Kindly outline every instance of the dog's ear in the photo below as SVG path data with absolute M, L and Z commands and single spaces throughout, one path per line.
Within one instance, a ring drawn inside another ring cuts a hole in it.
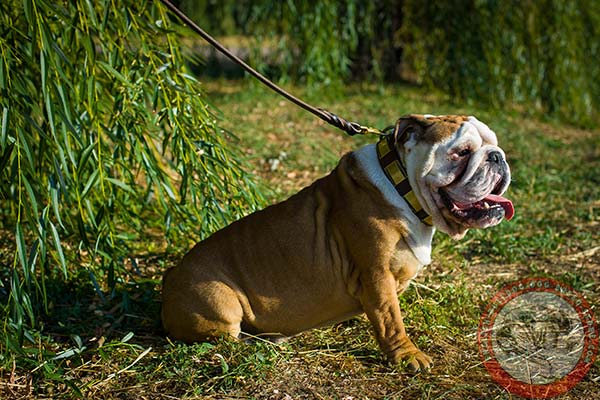
M 404 145 L 410 138 L 414 132 L 416 140 L 431 143 L 437 143 L 453 135 L 460 127 L 463 123 L 467 122 L 469 117 L 462 115 L 443 115 L 437 116 L 429 115 L 412 114 L 401 117 L 397 122 L 394 131 L 395 143 L 399 146 Z
M 431 123 L 427 121 L 424 115 L 416 114 L 410 114 L 399 118 L 396 123 L 394 130 L 394 141 L 396 145 L 403 146 L 414 132 L 419 138 Z

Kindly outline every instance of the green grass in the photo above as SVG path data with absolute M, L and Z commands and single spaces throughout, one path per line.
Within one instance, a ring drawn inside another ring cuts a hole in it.
M 131 274 L 101 300 L 87 274 L 72 263 L 70 281 L 47 283 L 51 301 L 49 314 L 42 319 L 43 333 L 27 338 L 22 349 L 5 338 L 0 344 L 0 398 L 167 398 L 338 398 L 463 399 L 515 399 L 492 381 L 480 362 L 476 338 L 478 322 L 487 301 L 503 284 L 523 277 L 550 276 L 563 281 L 583 293 L 596 311 L 600 297 L 600 256 L 598 234 L 600 226 L 600 131 L 581 130 L 513 110 L 500 111 L 455 104 L 450 98 L 409 86 L 391 85 L 385 88 L 350 85 L 342 95 L 334 96 L 327 93 L 305 93 L 296 87 L 291 89 L 311 102 L 353 120 L 379 127 L 387 126 L 406 113 L 466 113 L 475 115 L 495 130 L 511 164 L 514 180 L 508 193 L 516 207 L 516 218 L 491 229 L 471 232 L 458 243 L 439 233 L 435 236 L 434 260 L 400 299 L 408 332 L 418 346 L 434 358 L 435 365 L 431 373 L 411 376 L 386 366 L 364 316 L 328 328 L 305 332 L 282 346 L 261 342 L 242 344 L 223 340 L 216 343 L 188 346 L 166 340 L 161 332 L 159 320 L 160 278 L 163 271 L 176 263 L 186 249 L 180 248 L 165 253 L 157 238 L 142 238 L 127 267 Z M 238 136 L 236 143 L 248 157 L 243 162 L 267 191 L 269 202 L 281 200 L 332 169 L 342 154 L 375 139 L 371 138 L 349 138 L 262 88 L 239 81 L 215 81 L 205 87 L 214 105 L 224 113 L 223 127 Z M 599 396 L 600 365 L 598 361 L 581 383 L 560 399 L 591 399 Z M 4 264 L 12 252 L 12 240 L 6 231 L 0 234 L 0 261 Z

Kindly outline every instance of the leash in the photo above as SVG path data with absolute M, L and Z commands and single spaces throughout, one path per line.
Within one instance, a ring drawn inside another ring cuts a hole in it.
M 365 134 L 386 135 L 388 130 L 392 127 L 382 130 L 365 126 L 355 122 L 350 122 L 322 108 L 315 107 L 307 103 L 287 92 L 254 69 L 249 65 L 230 51 L 201 28 L 184 13 L 175 6 L 168 0 L 160 0 L 161 2 L 196 33 L 222 53 L 268 87 L 288 100 L 307 111 L 315 115 L 326 122 L 352 136 L 359 134 Z
M 324 121 L 352 136 L 359 134 L 373 134 L 381 137 L 377 145 L 377 153 L 379 162 L 385 174 L 398 193 L 406 202 L 412 211 L 425 226 L 432 226 L 432 218 L 423 208 L 416 197 L 410 184 L 404 164 L 395 150 L 398 138 L 402 118 L 398 120 L 395 126 L 388 127 L 383 130 L 365 126 L 355 122 L 350 122 L 322 108 L 314 107 L 289 93 L 268 79 L 230 51 L 202 29 L 184 13 L 175 6 L 168 0 L 160 0 L 164 5 L 201 37 L 234 62 L 239 65 L 247 72 L 268 87 L 288 100 L 307 111 L 315 115 Z

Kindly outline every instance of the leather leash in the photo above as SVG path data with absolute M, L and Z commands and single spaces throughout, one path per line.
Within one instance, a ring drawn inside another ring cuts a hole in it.
M 335 127 L 342 130 L 351 136 L 358 134 L 365 134 L 386 135 L 388 130 L 393 127 L 387 128 L 382 131 L 378 129 L 361 125 L 355 122 L 350 122 L 324 109 L 315 107 L 305 102 L 289 93 L 278 86 L 234 54 L 202 29 L 184 13 L 175 6 L 169 0 L 160 0 L 163 4 L 195 32 L 210 44 L 237 64 L 241 66 L 244 70 L 256 78 L 268 87 L 296 105 L 313 114 Z
M 393 126 L 388 127 L 383 130 L 365 126 L 355 122 L 350 122 L 324 109 L 315 107 L 292 95 L 275 84 L 250 66 L 230 51 L 202 29 L 184 13 L 176 7 L 168 0 L 160 0 L 164 5 L 200 36 L 222 53 L 239 65 L 246 71 L 274 91 L 305 110 L 315 115 L 331 125 L 342 130 L 351 136 L 359 134 L 374 134 L 381 137 L 377 145 L 377 153 L 379 162 L 385 174 L 398 193 L 407 203 L 414 214 L 427 226 L 432 226 L 432 218 L 423 208 L 416 197 L 409 182 L 408 176 L 403 162 L 395 150 L 400 120 Z

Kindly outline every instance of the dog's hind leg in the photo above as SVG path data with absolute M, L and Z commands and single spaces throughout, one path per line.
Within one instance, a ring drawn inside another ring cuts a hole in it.
M 235 291 L 224 283 L 218 281 L 200 282 L 192 286 L 186 285 L 177 285 L 177 279 L 171 276 L 167 276 L 164 283 L 163 292 L 162 317 L 163 325 L 169 337 L 187 342 L 203 341 L 226 335 L 237 339 L 240 335 L 243 316 L 243 310 Z

